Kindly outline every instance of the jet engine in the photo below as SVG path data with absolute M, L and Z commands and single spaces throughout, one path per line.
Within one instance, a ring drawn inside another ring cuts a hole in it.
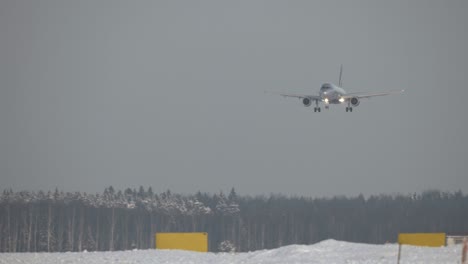
M 359 98 L 355 97 L 351 98 L 350 101 L 351 105 L 355 107 L 359 106 L 360 102 Z
M 312 103 L 310 98 L 304 98 L 303 101 L 304 106 L 309 107 L 311 104 Z

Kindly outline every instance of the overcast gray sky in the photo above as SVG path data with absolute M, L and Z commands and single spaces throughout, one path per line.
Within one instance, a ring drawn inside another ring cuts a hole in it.
M 170 189 L 175 192 L 193 193 L 199 190 L 213 193 L 235 187 L 240 194 L 282 193 L 292 195 L 320 196 L 418 192 L 428 189 L 468 192 L 468 120 L 466 106 L 468 95 L 468 1 L 213 1 L 100 1 L 4 0 L 0 5 L 0 187 L 17 190 L 62 189 L 68 191 L 100 192 L 109 184 L 119 189 L 128 187 L 151 186 L 158 192 Z M 364 100 L 352 113 L 346 113 L 343 106 L 332 106 L 330 110 L 317 114 L 297 100 L 263 93 L 269 91 L 316 94 L 322 82 L 337 82 L 340 64 L 344 64 L 343 87 L 349 92 L 406 89 L 405 94 Z

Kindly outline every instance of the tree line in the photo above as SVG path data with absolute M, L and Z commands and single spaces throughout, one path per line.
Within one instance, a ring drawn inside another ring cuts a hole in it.
M 396 242 L 398 232 L 444 232 L 450 235 L 468 235 L 468 196 L 460 192 L 427 191 L 420 194 L 404 195 L 376 195 L 366 198 L 362 195 L 351 197 L 340 196 L 329 198 L 289 197 L 281 195 L 259 196 L 238 196 L 234 188 L 226 195 L 222 192 L 213 195 L 199 192 L 193 195 L 174 194 L 168 191 L 156 195 L 151 188 L 129 189 L 116 191 L 113 187 L 107 187 L 102 194 L 73 193 L 57 191 L 36 192 L 4 190 L 0 198 L 0 252 L 49 252 L 122 250 L 155 248 L 155 232 L 207 232 L 209 236 L 209 248 L 211 252 L 226 251 L 249 251 L 273 248 L 291 244 L 310 244 L 326 239 L 334 239 L 354 242 L 373 243 Z

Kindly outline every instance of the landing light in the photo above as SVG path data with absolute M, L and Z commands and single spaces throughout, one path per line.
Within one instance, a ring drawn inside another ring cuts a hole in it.
M 341 97 L 339 100 L 339 102 L 343 103 L 345 100 L 345 99 Z
M 324 102 L 328 104 L 329 102 L 328 98 L 326 98 L 325 97 Z

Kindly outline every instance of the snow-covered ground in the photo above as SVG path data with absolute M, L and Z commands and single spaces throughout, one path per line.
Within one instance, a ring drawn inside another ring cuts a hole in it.
M 102 264 L 127 263 L 158 263 L 195 264 L 214 263 L 219 264 L 226 263 L 259 264 L 266 263 L 273 264 L 296 263 L 321 263 L 325 264 L 338 263 L 397 263 L 398 246 L 394 244 L 380 245 L 373 245 L 343 242 L 334 240 L 327 240 L 313 245 L 293 245 L 271 250 L 264 250 L 252 252 L 231 254 L 227 253 L 202 253 L 173 250 L 147 250 L 104 252 L 58 253 L 6 253 L 0 254 L 0 263 L 12 264 L 17 263 L 66 263 L 70 264 L 81 263 L 98 263 Z M 437 248 L 403 246 L 401 263 L 424 263 L 424 264 L 460 263 L 461 255 L 461 245 Z

